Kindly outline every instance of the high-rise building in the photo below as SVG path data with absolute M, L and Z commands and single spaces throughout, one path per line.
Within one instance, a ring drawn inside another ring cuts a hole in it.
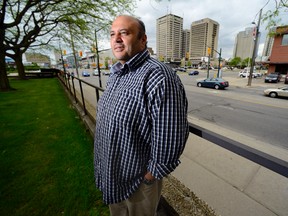
M 182 58 L 186 57 L 184 58 L 189 58 L 189 54 L 190 38 L 190 30 L 185 29 L 184 31 L 183 29 L 182 38 L 182 51 L 181 56 Z
M 255 34 L 255 28 L 251 27 L 249 27 L 244 30 L 246 31 L 242 31 L 237 34 L 235 41 L 234 49 L 233 53 L 233 57 L 239 57 L 243 60 L 247 58 L 252 58 L 254 44 Z
M 203 57 L 207 57 L 209 55 L 208 52 L 208 48 L 210 48 L 211 52 L 210 56 L 212 59 L 216 56 L 216 52 L 213 50 L 217 50 L 218 46 L 219 28 L 219 23 L 211 19 L 207 18 L 206 18 L 193 22 L 192 21 L 190 32 L 190 50 L 189 48 L 190 55 L 190 59 L 193 61 L 201 60 Z
M 157 19 L 156 30 L 156 34 L 157 36 L 156 41 L 157 55 L 159 59 L 163 59 L 166 61 L 177 61 L 181 59 L 182 47 L 182 40 L 183 22 L 183 18 L 180 17 L 172 14 L 168 14 L 164 16 Z
M 272 49 L 274 41 L 274 36 L 269 36 L 271 35 L 267 34 L 265 42 L 263 51 L 262 56 L 269 57 L 271 54 Z M 269 32 L 270 34 L 270 32 L 274 32 L 276 31 L 276 27 L 274 27 L 270 29 Z

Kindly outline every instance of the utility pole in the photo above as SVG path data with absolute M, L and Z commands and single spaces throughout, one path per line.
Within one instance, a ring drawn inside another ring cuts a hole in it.
M 256 28 L 256 32 L 254 42 L 253 54 L 252 55 L 250 71 L 248 79 L 248 83 L 247 86 L 251 86 L 252 80 L 252 76 L 254 68 L 257 49 L 258 41 L 259 30 L 260 26 L 262 12 L 262 8 L 259 13 L 259 16 L 258 23 L 255 28 Z M 253 24 L 255 24 L 254 21 Z
M 218 67 L 217 78 L 219 78 L 220 72 L 221 56 L 222 48 L 220 48 L 220 52 L 218 52 L 215 50 L 219 55 L 218 58 L 219 58 L 218 61 Z

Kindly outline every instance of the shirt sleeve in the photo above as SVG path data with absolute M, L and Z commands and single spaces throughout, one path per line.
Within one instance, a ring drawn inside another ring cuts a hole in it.
M 160 80 L 158 80 L 156 87 L 150 93 L 150 112 L 152 121 L 151 150 L 151 158 L 148 165 L 148 171 L 150 171 L 155 178 L 160 179 L 172 172 L 180 163 L 179 159 L 184 149 L 188 136 L 189 131 L 187 117 L 187 100 L 184 88 L 178 76 L 176 75 L 169 77 L 164 77 Z

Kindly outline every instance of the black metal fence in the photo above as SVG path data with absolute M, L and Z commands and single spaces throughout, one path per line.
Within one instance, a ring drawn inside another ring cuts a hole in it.
M 261 151 L 248 146 L 234 140 L 228 138 L 219 134 L 214 133 L 214 132 L 201 127 L 198 125 L 189 122 L 189 128 L 190 132 L 202 138 L 220 146 L 230 151 L 246 158 L 279 174 L 283 176 L 288 177 L 288 162 L 275 157 Z M 88 100 L 85 99 L 85 92 L 83 89 L 83 84 L 95 89 L 95 93 L 96 103 L 97 103 L 100 97 L 100 93 L 104 91 L 104 89 L 100 87 L 91 84 L 71 75 L 67 73 L 59 73 L 58 76 L 61 81 L 65 86 L 73 98 L 75 103 L 79 104 L 82 108 L 85 115 L 89 116 L 92 122 L 95 123 L 95 114 L 92 112 L 96 110 L 87 109 Z M 79 89 L 76 89 L 75 82 L 78 82 Z

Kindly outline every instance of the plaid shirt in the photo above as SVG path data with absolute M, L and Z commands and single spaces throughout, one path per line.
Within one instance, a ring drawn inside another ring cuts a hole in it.
M 155 178 L 160 179 L 167 175 L 175 169 L 180 162 L 179 158 L 184 148 L 188 135 L 187 108 L 187 101 L 184 88 L 179 78 L 171 68 L 150 57 L 148 50 L 139 53 L 123 65 L 118 62 L 112 67 L 110 76 L 108 80 L 106 89 L 98 103 L 94 147 L 94 161 L 96 185 L 103 193 L 103 199 L 106 204 L 116 203 L 124 200 L 131 196 L 137 189 L 141 183 L 147 171 L 150 171 Z

